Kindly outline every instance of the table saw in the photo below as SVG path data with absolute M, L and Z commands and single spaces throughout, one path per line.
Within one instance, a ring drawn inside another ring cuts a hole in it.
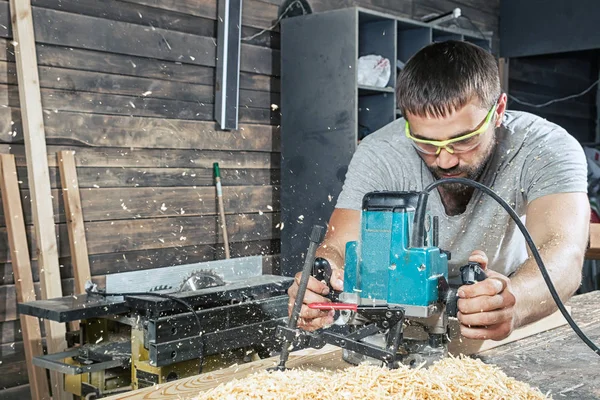
M 109 286 L 124 292 L 123 281 L 130 288 L 121 296 L 107 296 L 95 288 L 86 294 L 19 304 L 19 313 L 60 322 L 81 321 L 79 331 L 70 333 L 70 349 L 64 352 L 36 357 L 32 360 L 34 365 L 65 374 L 65 390 L 80 396 L 94 398 L 171 381 L 246 360 L 267 357 L 281 346 L 275 337 L 275 330 L 287 317 L 288 297 L 285 293 L 293 278 L 269 275 L 249 274 L 246 264 L 246 270 L 234 276 L 205 269 L 197 269 L 181 278 L 176 276 L 181 267 L 163 268 L 159 286 L 155 276 L 142 277 L 131 273 L 116 274 L 110 278 L 119 282 Z M 256 272 L 261 274 L 260 265 Z M 149 272 L 154 275 L 160 272 Z

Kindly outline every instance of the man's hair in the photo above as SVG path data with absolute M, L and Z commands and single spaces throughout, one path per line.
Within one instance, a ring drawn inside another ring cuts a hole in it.
M 407 63 L 400 74 L 396 92 L 398 107 L 404 115 L 408 113 L 424 117 L 444 117 L 463 107 L 473 99 L 479 102 L 482 108 L 491 108 L 498 99 L 501 93 L 498 67 L 494 56 L 476 45 L 461 41 L 445 41 L 428 45 L 415 54 Z

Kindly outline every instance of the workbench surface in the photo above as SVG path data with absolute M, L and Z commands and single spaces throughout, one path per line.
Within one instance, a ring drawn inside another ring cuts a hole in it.
M 477 354 L 485 362 L 498 365 L 506 374 L 538 387 L 545 393 L 550 392 L 554 399 L 600 399 L 600 358 L 579 339 L 568 325 L 557 328 Z M 241 378 L 255 371 L 267 368 L 276 364 L 279 358 L 270 358 L 200 375 L 108 398 L 113 400 L 122 399 L 132 400 L 151 399 L 191 399 L 200 392 L 205 391 L 216 386 L 220 383 Z M 572 306 L 572 315 L 583 331 L 596 343 L 600 343 L 600 290 L 575 297 L 568 303 Z M 287 366 L 319 370 L 324 368 L 333 370 L 343 368 L 350 365 L 341 360 L 341 350 L 327 346 L 320 350 L 307 350 L 291 353 Z

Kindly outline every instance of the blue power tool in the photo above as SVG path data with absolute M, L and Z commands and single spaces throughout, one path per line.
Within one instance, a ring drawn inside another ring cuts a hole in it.
M 448 317 L 457 316 L 457 300 L 456 289 L 450 288 L 448 281 L 448 261 L 451 253 L 438 248 L 438 217 L 426 217 L 419 232 L 423 234 L 422 238 L 411 237 L 419 195 L 417 192 L 372 192 L 364 196 L 359 240 L 346 245 L 344 280 L 344 291 L 339 294 L 330 289 L 330 302 L 309 304 L 310 308 L 325 310 L 336 309 L 336 325 L 345 325 L 349 328 L 347 334 L 335 333 L 327 329 L 311 333 L 289 327 L 279 329 L 278 334 L 281 338 L 303 347 L 320 347 L 328 343 L 344 348 L 344 359 L 353 363 L 372 361 L 395 369 L 400 363 L 411 365 L 427 364 L 447 355 Z M 460 268 L 463 284 L 471 284 L 486 278 L 485 273 L 477 263 L 469 263 Z M 329 284 L 331 269 L 326 259 L 306 260 L 313 265 L 312 275 Z

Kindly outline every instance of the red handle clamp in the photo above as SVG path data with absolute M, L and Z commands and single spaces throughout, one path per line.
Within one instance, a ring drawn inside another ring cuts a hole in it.
M 346 310 L 357 311 L 358 304 L 346 303 L 342 303 L 324 302 L 322 303 L 314 303 L 308 304 L 308 307 L 312 309 L 325 310 Z

